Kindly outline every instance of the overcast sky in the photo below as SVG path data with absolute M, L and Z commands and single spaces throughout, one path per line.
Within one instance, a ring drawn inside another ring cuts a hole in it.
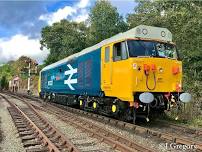
M 60 1 L 53 0 L 49 1 L 0 1 L 0 64 L 8 62 L 6 61 L 15 60 L 21 56 L 25 55 L 35 59 L 41 64 L 47 56 L 49 52 L 48 50 L 42 51 L 40 49 L 40 45 L 39 41 L 41 28 L 47 25 L 50 25 L 63 19 L 67 19 L 72 20 L 78 22 L 85 21 L 88 17 L 89 9 L 94 5 L 95 1 L 93 0 L 74 0 Z M 133 9 L 135 5 L 134 0 L 110 0 L 111 4 L 116 7 L 121 15 L 125 16 L 129 13 L 133 12 Z

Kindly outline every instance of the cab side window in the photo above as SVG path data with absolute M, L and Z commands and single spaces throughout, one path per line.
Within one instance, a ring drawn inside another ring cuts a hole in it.
M 105 50 L 105 63 L 109 62 L 110 60 L 110 47 L 106 47 Z
M 124 42 L 121 42 L 114 44 L 113 51 L 113 61 L 118 61 L 123 60 L 128 58 L 127 50 L 126 43 Z

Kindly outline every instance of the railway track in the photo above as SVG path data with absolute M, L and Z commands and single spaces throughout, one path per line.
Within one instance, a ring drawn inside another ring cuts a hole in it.
M 155 130 L 147 127 L 144 127 L 128 123 L 103 116 L 102 116 L 84 111 L 82 110 L 66 107 L 60 105 L 54 104 L 54 106 L 56 106 L 73 113 L 79 114 L 81 116 L 87 116 L 89 119 L 89 117 L 95 120 L 118 128 L 124 130 L 140 135 L 146 135 L 150 137 L 152 136 L 155 139 L 167 142 L 185 145 L 196 145 L 198 151 L 202 151 L 202 144 L 201 140 L 197 141 L 194 140 L 189 137 L 183 136 L 184 134 L 184 132 L 188 132 L 195 136 L 199 137 L 198 136 L 202 137 L 201 133 L 201 129 L 199 132 L 199 130 L 191 129 L 186 127 L 180 128 L 180 126 L 175 126 L 176 130 L 178 128 L 179 131 L 183 131 L 177 134 L 168 132 L 168 133 L 163 132 L 159 130 Z M 182 133 L 181 134 L 181 135 L 178 134 Z M 188 131 L 191 130 L 190 132 Z
M 69 112 L 80 115 L 85 116 L 89 118 L 89 117 L 97 121 L 113 126 L 115 126 L 121 129 L 126 130 L 132 133 L 151 136 L 158 139 L 168 142 L 179 144 L 188 145 L 196 145 L 197 147 L 197 151 L 202 151 L 202 142 L 200 141 L 196 141 L 189 138 L 185 137 L 181 135 L 172 134 L 170 133 L 166 133 L 143 127 L 136 125 L 128 123 L 110 118 L 91 113 L 81 110 L 68 107 L 56 104 L 53 105 L 56 106 L 65 112 Z M 180 127 L 180 125 L 173 125 L 173 127 L 171 123 L 169 125 L 176 129 L 180 130 L 183 132 L 188 132 L 196 136 L 200 136 L 201 138 L 202 134 L 201 133 L 202 131 L 197 129 L 191 129 L 187 127 Z M 40 101 L 39 99 L 35 98 L 31 98 L 32 100 L 36 100 Z M 58 108 L 57 111 L 59 110 Z
M 18 132 L 26 151 L 29 152 L 44 152 L 48 151 L 53 152 L 58 152 L 62 151 L 67 152 L 79 152 L 78 148 L 73 145 L 70 141 L 69 139 L 68 139 L 58 130 L 43 117 L 29 104 L 27 104 L 27 107 L 20 108 L 20 107 L 14 104 L 2 94 L 0 94 L 0 96 L 10 104 L 10 107 L 8 107 L 8 110 L 17 128 Z
M 162 126 L 167 126 L 167 127 L 175 129 L 185 133 L 189 133 L 194 135 L 192 136 L 202 136 L 202 129 L 194 128 L 192 128 L 178 124 L 173 123 L 163 120 L 154 120 L 160 124 L 164 125 Z M 38 100 L 36 101 L 41 101 L 41 99 L 40 99 L 36 96 L 21 95 L 24 97 L 31 99 Z M 93 116 L 97 118 L 98 116 L 95 114 L 90 113 L 86 112 L 82 113 L 86 115 L 92 115 L 90 116 L 95 115 Z M 75 109 L 76 113 L 81 113 L 84 111 L 76 110 Z M 72 111 L 74 111 L 74 109 L 69 109 Z M 119 121 L 118 121 L 119 123 L 121 122 Z M 124 121 L 123 123 L 125 123 Z
M 186 137 L 177 135 L 174 135 L 170 133 L 165 133 L 151 129 L 144 127 L 139 126 L 127 123 L 109 118 L 102 116 L 86 112 L 81 111 L 77 111 L 77 109 L 76 108 L 76 113 L 79 112 L 79 114 L 84 115 L 84 114 L 89 117 L 90 115 L 91 119 L 93 117 L 94 119 L 106 124 L 110 124 L 111 126 L 115 126 L 121 129 L 129 131 L 132 133 L 138 134 L 142 136 L 143 135 L 151 136 L 157 139 L 159 139 L 163 141 L 173 143 L 185 145 L 197 145 L 197 149 L 198 151 L 202 151 L 202 142 L 200 141 L 195 141 Z M 64 110 L 69 109 L 62 106 L 63 110 L 57 108 L 56 110 L 55 106 L 59 106 L 54 104 L 52 108 L 53 108 L 52 110 L 49 108 L 45 110 L 49 110 L 49 112 L 52 112 L 57 111 L 58 115 L 61 114 L 65 116 L 68 112 Z M 75 116 L 71 116 L 73 117 L 68 117 L 70 118 L 74 121 L 83 121 L 83 119 L 75 119 Z M 88 121 L 90 122 L 86 122 L 84 123 L 89 124 L 92 122 Z M 70 110 L 73 110 L 75 112 L 73 108 Z M 127 142 L 130 144 L 130 141 Z M 99 129 L 96 130 L 100 131 Z
M 187 126 L 182 126 L 182 125 L 169 122 L 168 122 L 164 120 L 156 120 L 157 123 L 162 124 L 164 124 L 161 126 L 166 126 L 176 131 L 178 131 L 189 134 L 194 138 L 196 137 L 200 137 L 201 138 L 200 140 L 202 141 L 202 129 L 193 128 L 185 127 Z
M 112 132 L 106 129 L 102 128 L 97 125 L 90 123 L 76 116 L 76 115 L 66 111 L 65 112 L 62 110 L 52 105 L 50 105 L 45 108 L 40 107 L 35 105 L 32 106 L 36 108 L 35 109 L 41 110 L 54 115 L 58 117 L 58 118 L 66 123 L 68 123 L 81 130 L 86 133 L 87 132 L 91 137 L 99 139 L 100 141 L 105 143 L 111 146 L 113 149 L 124 152 L 137 152 L 135 151 L 144 152 L 152 152 L 155 150 L 152 150 L 144 145 L 141 145 L 137 143 L 132 141 L 125 137 L 123 137 Z M 23 101 L 23 99 L 22 98 L 18 98 L 18 99 Z
M 53 106 L 54 107 L 49 107 L 45 109 L 40 107 L 37 107 L 40 109 L 49 113 L 51 113 L 57 116 L 57 117 L 65 122 L 67 122 L 76 127 L 82 130 L 84 130 L 84 132 L 88 132 L 90 135 L 91 136 L 96 138 L 101 139 L 101 141 L 106 143 L 110 145 L 115 149 L 122 151 L 129 152 L 135 151 L 146 152 L 150 152 L 154 151 L 150 149 L 145 146 L 138 144 L 137 143 L 130 140 L 125 137 L 123 137 L 108 130 L 91 123 L 83 119 L 81 119 L 77 117 L 74 116 L 76 115 L 68 112 L 65 112 L 56 108 Z

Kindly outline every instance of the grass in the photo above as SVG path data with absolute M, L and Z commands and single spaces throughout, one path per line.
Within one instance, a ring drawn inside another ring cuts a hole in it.
M 193 120 L 188 120 L 187 125 L 188 123 L 188 126 L 192 127 L 201 128 L 202 130 L 202 116 L 200 116 L 196 118 L 191 119 Z
M 190 127 L 198 128 L 202 129 L 202 116 L 194 117 L 195 118 L 190 118 L 186 119 L 186 117 L 182 114 L 181 113 L 176 121 L 176 119 L 177 115 L 170 112 L 168 113 L 167 113 L 159 119 L 164 120 L 165 120 L 169 122 L 181 125 L 184 125 Z

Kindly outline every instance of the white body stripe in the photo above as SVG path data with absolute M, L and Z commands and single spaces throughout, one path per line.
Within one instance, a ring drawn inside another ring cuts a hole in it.
M 69 64 L 66 66 L 70 69 L 67 71 L 65 71 L 65 75 L 69 75 L 68 79 L 66 80 L 64 80 L 64 84 L 67 84 L 71 90 L 75 90 L 73 86 L 72 85 L 72 84 L 76 84 L 77 83 L 77 79 L 71 79 L 74 74 L 77 73 L 77 68 L 73 69 L 75 68 L 71 68 L 73 67 Z

